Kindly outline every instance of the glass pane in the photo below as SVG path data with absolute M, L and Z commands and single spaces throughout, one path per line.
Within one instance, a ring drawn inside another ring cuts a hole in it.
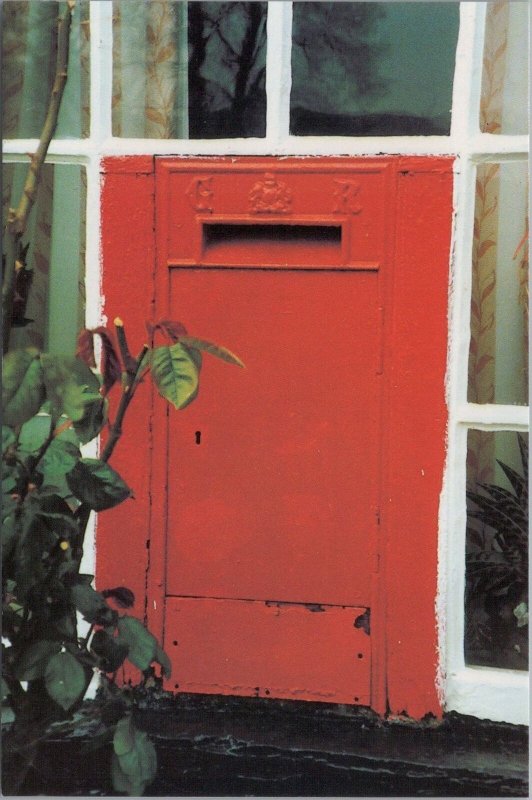
M 432 135 L 449 133 L 453 77 L 459 18 L 458 3 L 420 2 L 295 2 L 293 19 L 292 80 L 290 130 L 295 135 L 341 135 L 362 136 L 385 135 Z
M 160 138 L 192 138 L 264 137 L 266 122 L 265 69 L 267 4 L 263 2 L 168 2 L 133 0 L 113 0 L 113 134 L 117 136 Z
M 55 73 L 57 18 L 63 11 L 63 3 L 34 0 L 13 0 L 2 5 L 2 102 L 3 136 L 7 138 L 39 138 L 43 126 Z M 77 138 L 89 134 L 89 0 L 78 0 L 74 10 L 71 32 L 68 76 L 61 106 L 56 134 L 56 138 Z
M 480 108 L 480 128 L 482 132 L 509 134 L 526 134 L 528 130 L 529 71 L 528 64 L 529 32 L 529 2 L 500 0 L 488 3 L 486 21 L 483 63 L 482 90 Z
M 528 669 L 528 435 L 505 431 L 493 432 L 470 430 L 468 436 L 468 521 L 466 542 L 465 659 L 467 664 L 516 669 Z
M 27 249 L 25 260 L 29 274 L 18 282 L 14 311 L 14 324 L 10 338 L 10 349 L 31 346 L 54 352 L 74 353 L 78 331 L 84 325 L 85 305 L 84 279 L 85 267 L 85 221 L 86 177 L 85 170 L 79 166 L 45 164 L 42 170 L 35 203 L 31 212 L 26 233 L 22 240 L 22 246 Z M 3 167 L 3 225 L 6 220 L 8 207 L 17 205 L 27 171 L 27 165 L 9 164 Z
M 468 401 L 476 403 L 493 403 L 528 404 L 528 162 L 481 164 L 477 169 L 475 215 L 472 260 L 471 334 L 469 364 Z

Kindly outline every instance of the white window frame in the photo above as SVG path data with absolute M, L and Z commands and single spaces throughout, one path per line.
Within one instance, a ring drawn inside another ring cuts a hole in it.
M 471 256 L 476 165 L 483 161 L 525 160 L 528 153 L 528 137 L 480 133 L 478 124 L 486 2 L 464 2 L 460 4 L 460 24 L 454 83 L 450 136 L 330 137 L 296 137 L 289 134 L 292 3 L 284 0 L 268 3 L 266 80 L 267 108 L 265 138 L 203 140 L 126 139 L 112 136 L 111 104 L 112 90 L 112 3 L 108 0 L 90 3 L 90 135 L 83 139 L 53 139 L 49 149 L 47 162 L 78 164 L 87 170 L 86 293 L 88 327 L 104 323 L 101 290 L 100 212 L 101 159 L 110 155 L 129 155 L 372 155 L 382 153 L 412 155 L 447 155 L 456 157 L 453 238 L 451 264 L 447 398 L 449 411 L 447 460 L 440 506 L 439 590 L 436 608 L 440 637 L 440 687 L 444 709 L 512 723 L 528 723 L 528 675 L 518 671 L 465 666 L 463 651 L 464 617 L 466 500 L 465 496 L 467 436 L 468 429 L 528 431 L 528 408 L 506 405 L 480 405 L 467 403 L 467 370 L 471 285 Z M 37 139 L 4 141 L 4 162 L 27 163 L 27 154 L 36 151 Z M 86 550 L 84 567 L 94 569 L 94 528 Z

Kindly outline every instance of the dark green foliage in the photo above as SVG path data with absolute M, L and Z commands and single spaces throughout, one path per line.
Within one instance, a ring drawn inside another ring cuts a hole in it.
M 466 659 L 469 663 L 527 670 L 528 659 L 528 442 L 522 435 L 517 433 L 522 463 L 522 475 L 501 461 L 497 462 L 508 480 L 512 490 L 490 484 L 479 484 L 479 491 L 468 491 L 468 512 L 470 520 L 477 520 L 477 525 L 468 527 L 466 562 L 466 618 L 468 622 L 466 637 Z
M 77 461 L 73 468 L 66 476 L 66 481 L 74 496 L 94 510 L 99 511 L 111 508 L 119 504 L 131 496 L 131 491 L 116 471 L 104 462 L 97 459 L 84 458 Z
M 121 321 L 116 322 L 121 360 L 110 332 L 103 328 L 82 332 L 77 357 L 46 354 L 32 349 L 9 353 L 4 360 L 3 383 L 4 423 L 2 430 L 2 574 L 3 634 L 11 645 L 2 649 L 2 695 L 15 712 L 15 722 L 4 751 L 5 761 L 21 759 L 27 769 L 36 745 L 51 722 L 71 714 L 82 701 L 95 669 L 106 674 L 104 715 L 114 747 L 112 773 L 115 790 L 141 795 L 154 776 L 156 767 L 155 751 L 145 734 L 135 730 L 131 716 L 134 700 L 114 683 L 115 674 L 127 661 L 153 679 L 155 664 L 160 666 L 158 681 L 171 676 L 171 661 L 141 620 L 122 611 L 135 605 L 134 594 L 125 586 L 99 592 L 92 586 L 93 576 L 80 573 L 85 532 L 90 510 L 101 512 L 127 500 L 133 493 L 121 477 L 107 462 L 121 434 L 124 415 L 145 372 L 151 368 L 156 388 L 179 410 L 192 401 L 198 392 L 202 349 L 225 360 L 240 363 L 229 351 L 201 340 L 190 340 L 185 346 L 178 339 L 187 332 L 180 323 L 166 321 L 151 326 L 152 339 L 157 331 L 171 341 L 160 347 L 143 349 L 136 360 L 130 355 Z M 98 435 L 107 419 L 107 393 L 120 376 L 121 386 L 120 398 L 106 447 L 99 459 L 81 457 L 80 446 Z M 103 342 L 102 376 L 94 374 L 93 335 L 98 334 Z M 80 637 L 77 624 L 78 612 L 89 625 L 89 632 Z M 9 784 L 3 784 L 4 794 L 12 794 Z M 20 684 L 27 681 L 27 692 Z
M 44 375 L 38 351 L 34 349 L 10 352 L 4 359 L 2 381 L 2 400 L 3 420 L 6 425 L 15 427 L 21 425 L 35 415 L 39 410 L 45 398 Z
M 145 733 L 136 729 L 130 716 L 126 716 L 118 722 L 113 739 L 113 753 L 111 766 L 113 783 L 116 790 L 133 796 L 142 794 L 146 785 L 152 782 L 155 776 L 157 763 L 155 749 Z

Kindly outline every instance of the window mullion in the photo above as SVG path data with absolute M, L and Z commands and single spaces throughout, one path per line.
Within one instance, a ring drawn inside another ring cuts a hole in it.
M 112 136 L 112 78 L 113 74 L 112 53 L 112 27 L 113 5 L 111 0 L 101 0 L 90 4 L 91 49 L 90 56 L 90 138 L 96 142 L 103 142 Z
M 453 84 L 451 137 L 458 147 L 462 147 L 467 139 L 479 132 L 479 116 L 482 70 L 482 62 L 484 31 L 486 12 L 486 3 L 474 3 L 460 2 L 460 23 L 457 47 L 455 72 Z
M 455 165 L 454 207 L 458 210 L 454 220 L 451 273 L 449 363 L 448 372 L 448 401 L 451 418 L 455 416 L 455 408 L 467 402 L 467 384 L 470 338 L 471 289 L 472 279 L 471 261 L 475 202 L 475 166 L 467 156 L 457 158 Z
M 267 32 L 266 84 L 267 104 L 267 115 L 266 138 L 270 146 L 274 148 L 288 138 L 289 131 L 291 72 L 292 2 L 268 2 Z

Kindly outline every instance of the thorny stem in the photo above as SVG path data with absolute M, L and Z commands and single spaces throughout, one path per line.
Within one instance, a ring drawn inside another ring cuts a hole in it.
M 49 145 L 56 129 L 61 102 L 67 78 L 69 43 L 72 15 L 76 0 L 67 0 L 65 14 L 58 24 L 58 40 L 55 76 L 46 117 L 37 150 L 31 157 L 23 192 L 17 208 L 9 210 L 5 234 L 6 244 L 6 256 L 2 290 L 3 334 L 3 353 L 8 350 L 12 318 L 12 311 L 16 270 L 16 260 L 18 243 L 25 231 L 29 214 L 35 201 L 37 187 L 42 166 L 45 160 Z

